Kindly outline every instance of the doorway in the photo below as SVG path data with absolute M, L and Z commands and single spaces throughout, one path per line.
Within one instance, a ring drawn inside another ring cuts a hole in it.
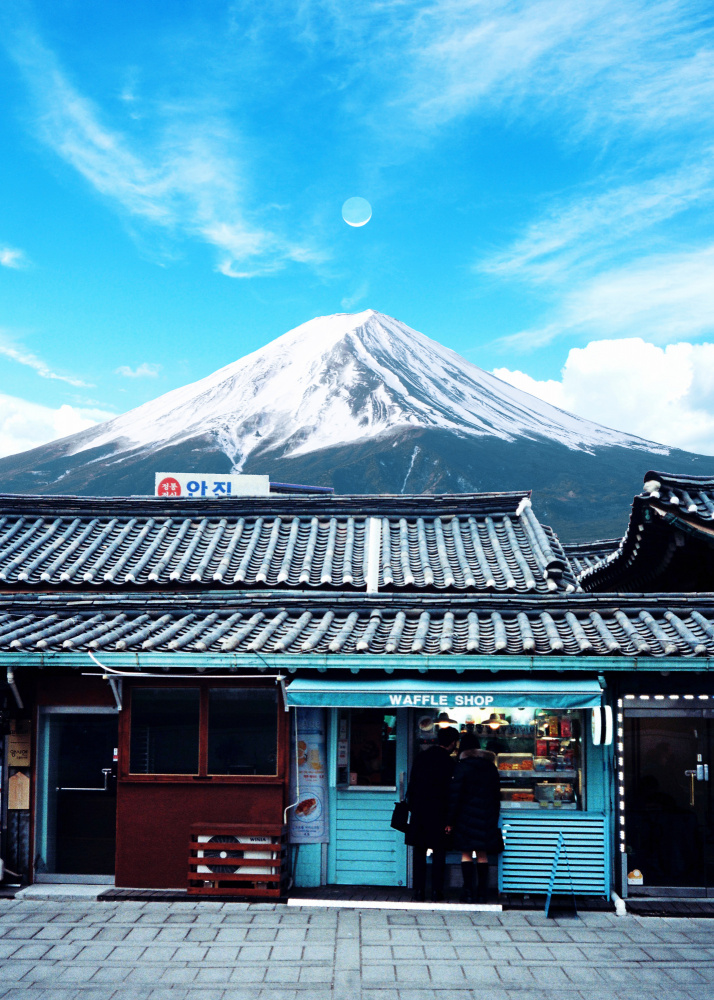
M 387 710 L 367 708 L 333 709 L 330 730 L 330 801 L 331 831 L 327 862 L 327 879 L 330 884 L 404 887 L 408 884 L 407 851 L 403 835 L 390 826 L 395 800 L 404 796 L 408 755 L 407 709 Z
M 40 714 L 38 749 L 39 755 L 35 871 L 35 881 L 83 881 L 112 882 L 115 869 L 116 834 L 116 761 L 118 741 L 118 717 L 115 711 L 95 710 L 51 709 Z
M 625 768 L 625 823 L 628 872 L 639 871 L 642 876 L 642 885 L 628 884 L 629 894 L 714 896 L 714 806 L 711 781 L 707 779 L 708 766 L 714 759 L 714 720 L 709 709 L 653 710 L 636 708 L 626 711 L 624 732 Z

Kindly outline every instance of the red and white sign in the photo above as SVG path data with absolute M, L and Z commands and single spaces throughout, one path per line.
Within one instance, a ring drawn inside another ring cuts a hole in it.
M 155 496 L 163 498 L 219 498 L 243 496 L 267 496 L 270 491 L 269 475 L 223 475 L 187 473 L 164 473 L 155 473 Z

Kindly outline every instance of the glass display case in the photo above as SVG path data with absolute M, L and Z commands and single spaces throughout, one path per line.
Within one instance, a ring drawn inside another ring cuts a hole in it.
M 462 733 L 471 732 L 478 738 L 480 748 L 494 753 L 500 777 L 503 808 L 545 810 L 576 810 L 585 808 L 582 738 L 583 726 L 582 711 L 568 710 L 500 708 L 494 707 L 487 710 L 468 710 L 452 709 L 447 712 L 428 711 L 415 713 L 415 750 L 424 749 L 435 741 L 438 728 L 451 725 Z

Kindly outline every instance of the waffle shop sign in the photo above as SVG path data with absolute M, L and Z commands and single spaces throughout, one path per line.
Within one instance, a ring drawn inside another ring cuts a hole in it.
M 480 708 L 486 708 L 492 705 L 494 701 L 494 696 L 486 694 L 470 694 L 408 693 L 389 694 L 389 705 L 395 707 L 437 708 L 441 709 L 467 707 Z

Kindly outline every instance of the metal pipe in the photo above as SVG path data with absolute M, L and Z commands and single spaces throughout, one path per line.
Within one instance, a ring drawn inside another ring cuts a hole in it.
M 14 696 L 17 706 L 20 710 L 24 710 L 24 704 L 16 684 L 13 670 L 8 665 L 6 673 L 7 682 Z

